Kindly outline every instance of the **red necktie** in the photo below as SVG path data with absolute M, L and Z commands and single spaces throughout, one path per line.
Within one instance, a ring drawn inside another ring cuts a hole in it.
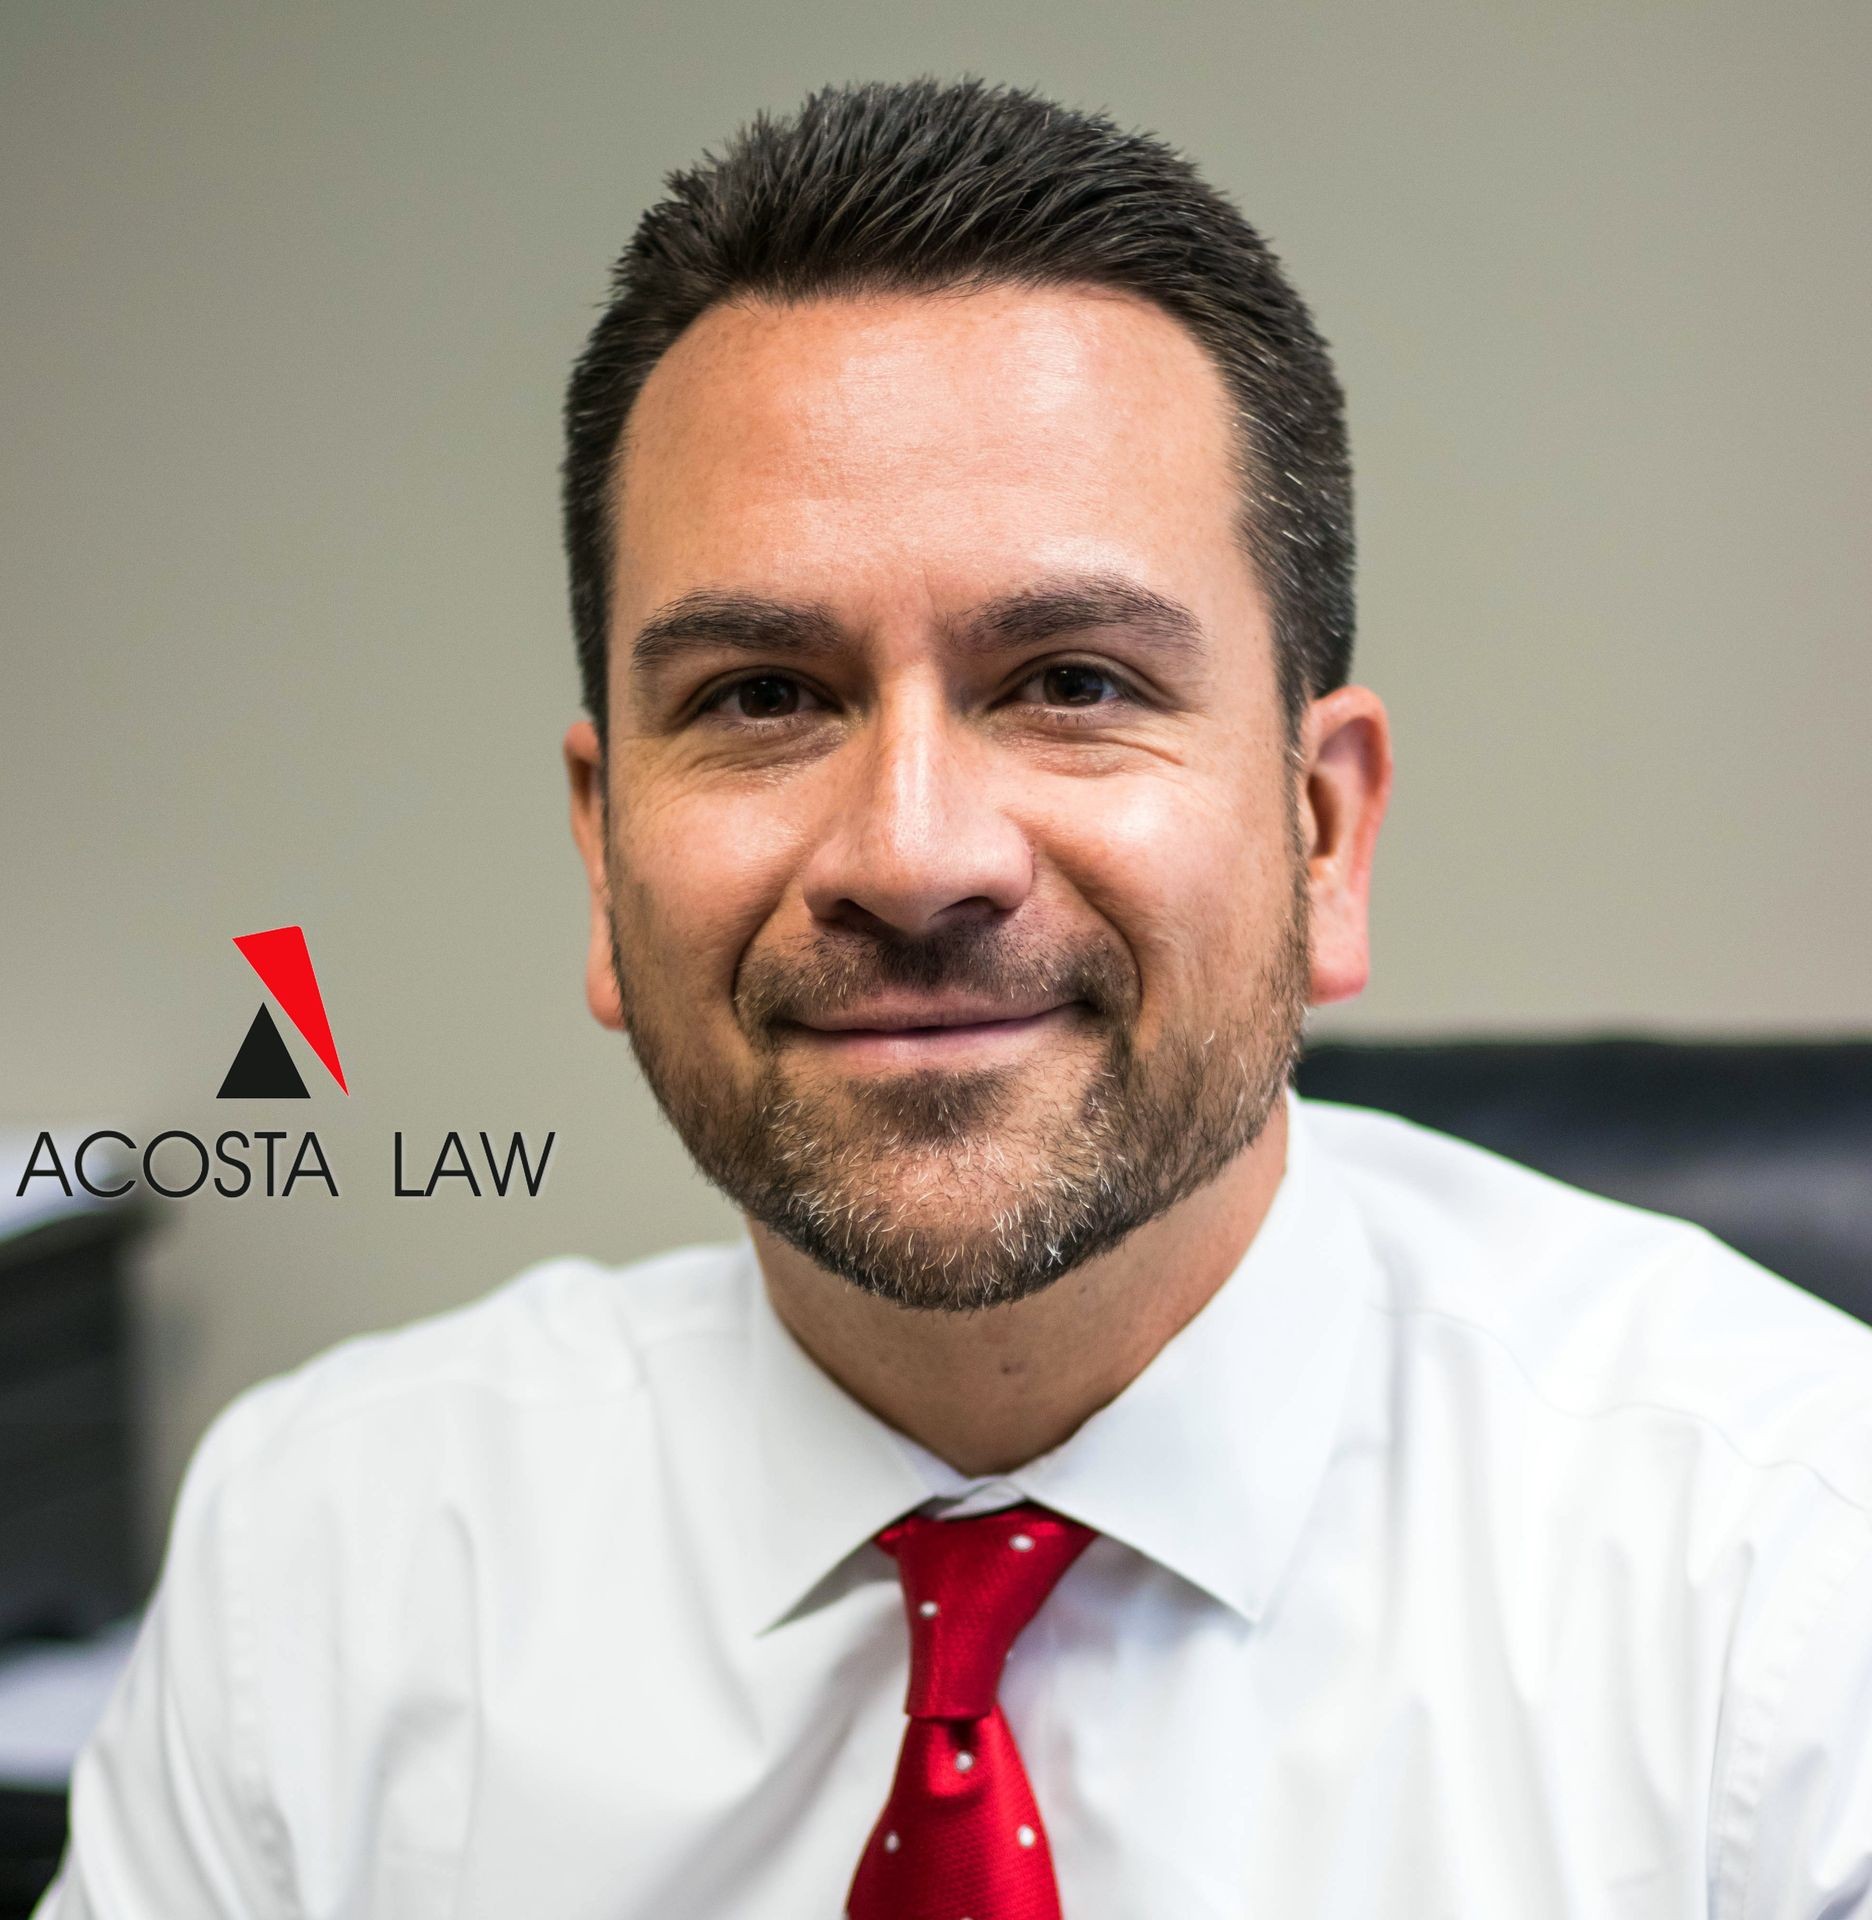
M 1023 1764 L 995 1695 L 1006 1654 L 1066 1569 L 1095 1536 L 1094 1531 L 1032 1503 L 966 1519 L 944 1520 L 912 1515 L 881 1531 L 876 1541 L 897 1560 L 910 1632 L 909 1719 L 890 1795 L 859 1862 L 847 1899 L 848 1920 L 1062 1920 L 1056 1882 L 1044 1828 Z

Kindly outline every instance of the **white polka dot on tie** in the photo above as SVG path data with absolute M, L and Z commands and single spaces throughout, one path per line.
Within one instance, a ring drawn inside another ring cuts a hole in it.
M 1022 1824 L 1017 1828 L 1016 1833 L 1017 1843 L 1024 1848 L 1031 1848 L 1036 1844 L 1037 1836 L 1035 1829 L 1028 1825 Z
M 966 1772 L 974 1765 L 975 1757 L 971 1752 L 965 1751 L 955 1753 L 953 1765 L 958 1772 Z
M 939 1611 L 938 1603 L 932 1600 L 926 1600 L 919 1604 L 918 1610 L 920 1615 L 925 1618 L 935 1617 Z
M 889 1831 L 884 1835 L 883 1844 L 886 1851 L 893 1853 L 899 1849 L 901 1843 L 899 1835 L 894 1831 Z
M 1031 1535 L 1024 1533 L 1018 1533 L 1010 1538 L 1009 1544 L 1013 1549 L 1024 1552 L 1032 1549 L 1035 1543 Z

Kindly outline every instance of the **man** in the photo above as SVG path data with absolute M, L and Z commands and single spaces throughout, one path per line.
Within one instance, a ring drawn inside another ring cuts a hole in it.
M 1351 520 L 1339 390 L 1305 308 L 1239 214 L 1162 145 L 1023 93 L 969 84 L 831 89 L 680 176 L 629 247 L 567 400 L 566 527 L 588 716 L 566 735 L 573 824 L 591 890 L 590 1005 L 630 1046 L 697 1164 L 746 1210 L 746 1239 L 617 1270 L 552 1261 L 465 1310 L 346 1345 L 238 1399 L 192 1462 L 135 1664 L 80 1767 L 54 1916 L 751 1916 L 926 1920 L 1635 1916 L 1829 1920 L 1872 1913 L 1872 1334 L 1683 1225 L 1592 1198 L 1402 1121 L 1301 1103 L 1285 1090 L 1307 1006 L 1352 996 L 1366 978 L 1366 894 L 1391 764 L 1383 705 L 1349 680 Z

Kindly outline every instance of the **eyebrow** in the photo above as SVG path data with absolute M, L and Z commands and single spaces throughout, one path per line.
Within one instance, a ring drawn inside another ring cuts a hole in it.
M 989 602 L 973 611 L 950 631 L 954 643 L 969 651 L 992 651 L 1039 644 L 1066 634 L 1122 627 L 1141 633 L 1171 653 L 1199 656 L 1205 648 L 1204 632 L 1195 614 L 1182 603 L 1118 576 L 1087 574 L 1042 583 Z
M 743 593 L 701 590 L 685 594 L 647 617 L 630 648 L 633 671 L 646 674 L 694 652 L 724 648 L 740 652 L 824 653 L 839 645 L 843 632 L 829 609 L 816 603 L 796 604 Z
M 1183 604 L 1119 576 L 1084 574 L 1048 581 L 992 600 L 945 624 L 944 637 L 954 648 L 971 653 L 1009 651 L 1073 633 L 1121 627 L 1142 633 L 1170 653 L 1198 657 L 1206 647 L 1201 623 Z M 629 647 L 632 670 L 646 675 L 692 653 L 721 649 L 758 654 L 825 654 L 846 643 L 846 629 L 823 603 L 797 603 L 731 591 L 697 590 L 669 603 L 646 618 Z

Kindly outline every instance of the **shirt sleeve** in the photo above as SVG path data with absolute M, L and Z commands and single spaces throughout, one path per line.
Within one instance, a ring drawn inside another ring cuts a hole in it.
M 1872 1920 L 1872 1513 L 1848 1511 L 1814 1592 L 1793 1630 L 1781 1680 L 1732 1768 L 1723 1829 L 1732 1844 L 1713 1913 L 1717 1920 Z
M 238 1462 L 260 1390 L 254 1390 L 222 1412 L 197 1447 L 179 1492 L 161 1572 L 125 1670 L 75 1768 L 70 1799 L 70 1834 L 58 1873 L 32 1920 L 270 1920 L 296 1913 L 284 1833 L 259 1773 L 253 1714 L 254 1625 L 243 1577 L 243 1529 Z

